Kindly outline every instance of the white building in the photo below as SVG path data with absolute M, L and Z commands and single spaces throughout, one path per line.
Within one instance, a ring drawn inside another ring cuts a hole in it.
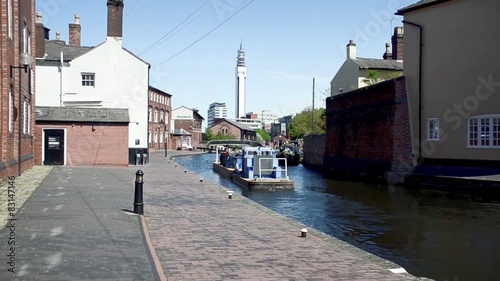
M 227 118 L 227 108 L 225 103 L 213 102 L 215 103 L 210 104 L 208 111 L 207 118 L 207 127 L 212 127 L 214 124 L 215 119 L 220 118 Z
M 242 48 L 242 44 L 240 44 L 240 48 L 238 52 L 236 71 L 236 95 L 235 99 L 236 103 L 236 107 L 235 118 L 240 118 L 244 117 L 245 111 L 246 87 L 246 73 L 247 71 L 245 63 L 245 53 Z
M 36 100 L 37 107 L 44 107 L 44 112 L 38 111 L 37 118 L 45 123 L 41 128 L 42 132 L 56 128 L 63 122 L 72 124 L 70 131 L 64 128 L 60 128 L 62 138 L 66 143 L 66 150 L 62 150 L 64 162 L 59 164 L 66 164 L 73 158 L 73 165 L 97 163 L 93 160 L 84 158 L 88 155 L 98 154 L 102 146 L 96 145 L 86 151 L 81 147 L 97 141 L 110 146 L 103 157 L 119 153 L 124 154 L 122 150 L 113 152 L 112 142 L 128 144 L 127 164 L 136 164 L 139 156 L 141 163 L 146 163 L 148 152 L 148 86 L 150 65 L 126 49 L 122 45 L 122 32 L 123 2 L 108 0 L 108 28 L 106 41 L 94 47 L 80 47 L 80 28 L 79 17 L 75 14 L 75 23 L 70 25 L 70 42 L 69 46 L 56 35 L 56 40 L 46 40 L 44 54 L 36 59 L 36 87 L 37 91 Z M 128 126 L 124 132 L 128 131 L 127 140 L 117 139 L 117 136 L 110 133 L 117 123 Z M 64 109 L 68 107 L 86 109 L 80 116 L 71 116 L 55 117 L 58 113 L 78 112 Z M 113 112 L 105 109 L 121 110 L 119 121 L 112 116 L 101 116 L 105 122 L 98 122 L 100 114 Z M 76 135 L 76 130 L 84 130 L 86 125 L 92 126 L 92 131 Z M 92 119 L 86 119 L 85 114 L 94 115 Z M 101 162 L 111 165 L 107 159 L 103 158 Z M 120 159 L 117 165 L 123 165 L 124 159 Z M 53 116 L 43 116 L 50 111 Z M 68 151 L 72 148 L 78 151 Z

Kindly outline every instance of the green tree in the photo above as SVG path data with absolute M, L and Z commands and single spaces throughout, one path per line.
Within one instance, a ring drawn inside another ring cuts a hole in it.
M 208 141 L 212 140 L 214 139 L 214 135 L 211 129 L 207 127 L 205 131 L 204 138 Z
M 378 83 L 382 81 L 382 80 L 379 75 L 377 71 L 372 70 L 368 70 L 368 76 L 364 79 L 363 80 L 364 83 L 368 85 L 373 85 Z
M 317 134 L 324 133 L 326 128 L 325 121 L 326 111 L 324 108 L 314 109 L 314 129 L 312 126 L 312 108 L 306 108 L 300 113 L 295 115 L 292 120 L 290 124 L 290 135 L 291 139 L 298 139 L 310 134 Z
M 219 132 L 214 136 L 214 140 L 236 140 L 237 138 L 236 136 L 229 134 L 224 134 L 220 132 Z
M 271 137 L 269 133 L 266 131 L 262 129 L 256 129 L 256 133 L 259 134 L 264 141 L 269 142 L 271 141 Z

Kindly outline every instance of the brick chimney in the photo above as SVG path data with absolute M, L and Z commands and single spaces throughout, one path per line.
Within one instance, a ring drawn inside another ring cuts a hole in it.
M 107 28 L 107 37 L 122 37 L 123 19 L 123 9 L 124 5 L 123 0 L 107 0 L 108 13 Z
M 356 49 L 356 45 L 353 40 L 349 40 L 349 44 L 347 46 L 347 59 L 355 59 L 357 58 Z
M 58 43 L 65 45 L 66 44 L 64 40 L 61 40 L 60 36 L 60 32 L 58 31 L 56 31 L 56 37 L 55 41 Z
M 386 60 L 392 60 L 392 55 L 390 45 L 391 44 L 387 43 L 385 44 L 386 50 L 386 51 L 383 56 L 383 59 Z
M 394 33 L 392 37 L 392 59 L 395 60 L 402 61 L 403 59 L 403 41 L 404 31 L 403 27 L 395 27 L 394 29 Z
M 74 14 L 75 22 L 69 24 L 69 45 L 72 46 L 80 47 L 81 45 L 81 34 L 80 15 L 78 14 Z
M 35 32 L 35 57 L 38 58 L 43 58 L 45 55 L 45 40 L 49 40 L 49 31 L 50 29 L 44 27 L 42 17 L 42 15 L 40 12 L 36 13 Z

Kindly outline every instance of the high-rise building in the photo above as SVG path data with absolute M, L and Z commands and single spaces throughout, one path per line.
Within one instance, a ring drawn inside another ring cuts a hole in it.
M 236 96 L 235 100 L 236 102 L 235 109 L 236 107 L 235 114 L 235 118 L 241 118 L 245 116 L 245 107 L 246 85 L 246 72 L 245 57 L 245 53 L 242 47 L 242 45 L 240 42 L 240 48 L 238 52 L 236 71 Z
M 227 111 L 226 104 L 224 103 L 215 102 L 211 104 L 210 105 L 208 110 L 207 127 L 209 128 L 213 126 L 214 124 L 215 119 L 220 118 L 227 118 Z

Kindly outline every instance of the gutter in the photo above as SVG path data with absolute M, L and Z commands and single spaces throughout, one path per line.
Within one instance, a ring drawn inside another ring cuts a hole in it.
M 421 25 L 404 20 L 402 22 L 409 25 L 414 26 L 419 28 L 419 43 L 420 41 L 419 48 L 419 77 L 418 94 L 419 98 L 418 107 L 418 142 L 418 152 L 417 165 L 422 163 L 423 159 L 422 154 L 422 102 L 422 64 L 423 42 L 423 28 Z

